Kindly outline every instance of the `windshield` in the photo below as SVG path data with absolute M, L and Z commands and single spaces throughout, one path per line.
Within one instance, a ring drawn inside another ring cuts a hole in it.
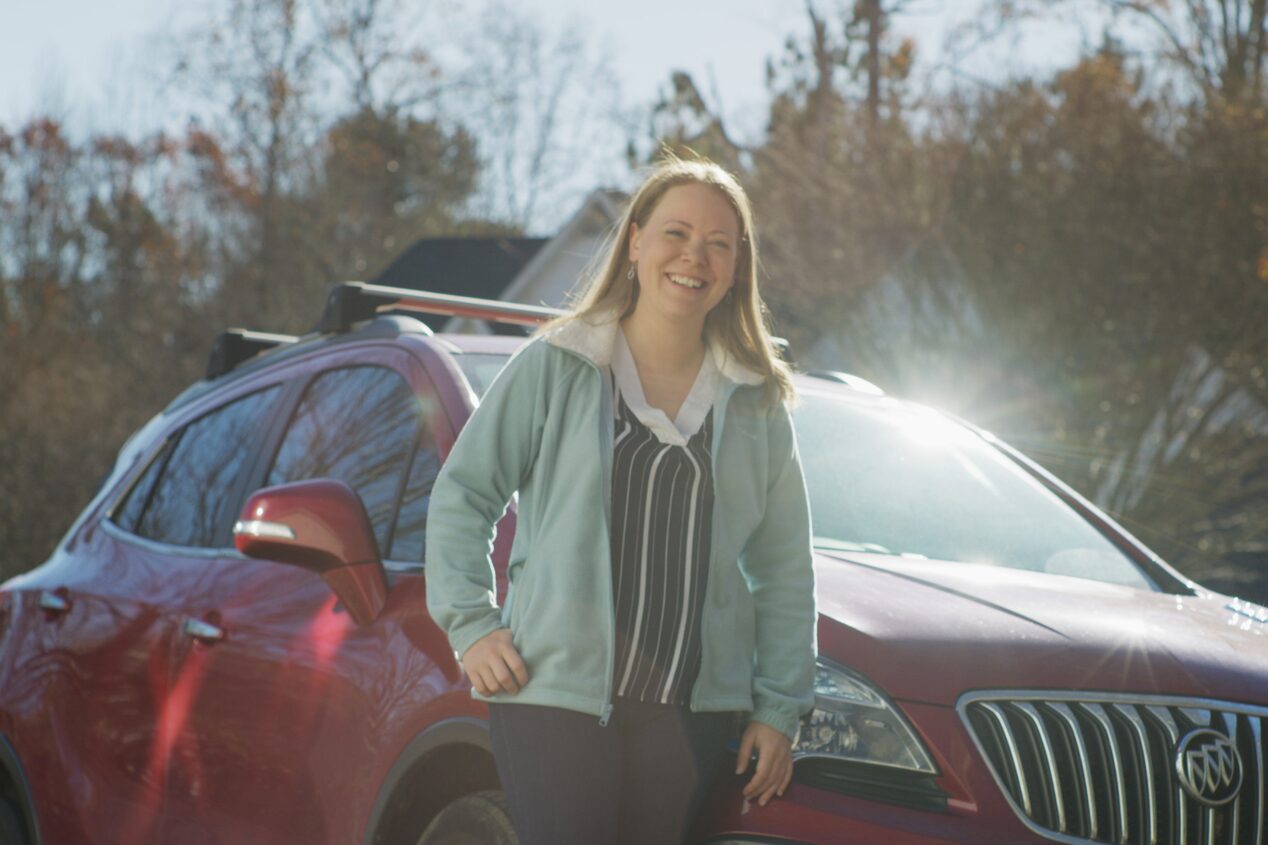
M 1148 589 L 1154 588 L 1134 563 L 1065 502 L 1005 455 L 965 427 L 933 411 L 910 407 L 891 399 L 858 402 L 842 396 L 803 390 L 794 419 L 811 505 L 815 545 L 821 548 L 985 564 L 1078 577 Z M 509 356 L 490 354 L 458 354 L 454 358 L 480 396 Z
M 1153 587 L 1129 558 L 1050 490 L 1005 455 L 965 427 L 933 411 L 909 407 L 892 400 L 857 402 L 833 395 L 804 392 L 794 418 L 811 502 L 815 544 L 821 547 L 994 565 L 1092 579 L 1149 589 Z

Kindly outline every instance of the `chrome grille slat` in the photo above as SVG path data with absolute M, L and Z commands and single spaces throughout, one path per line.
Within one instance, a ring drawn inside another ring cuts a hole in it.
M 1264 729 L 1268 706 L 1171 696 L 1037 691 L 987 691 L 964 694 L 956 707 L 1009 805 L 1027 827 L 1047 841 L 1086 845 L 1264 845 L 1268 810 L 1268 749 Z M 1216 801 L 1215 783 L 1192 774 L 1194 762 L 1229 748 L 1198 729 L 1229 737 L 1241 767 L 1241 789 L 1235 796 L 1222 793 L 1227 803 L 1210 806 L 1204 801 Z M 1177 758 L 1182 741 L 1189 756 L 1185 776 L 1198 778 L 1186 787 L 1181 785 Z
M 1143 720 L 1131 704 L 1113 704 L 1114 709 L 1127 720 L 1137 741 L 1137 751 L 1140 755 L 1145 781 L 1143 787 L 1145 802 L 1145 829 L 1146 841 L 1151 845 L 1157 845 L 1157 813 L 1154 776 L 1147 733 Z
M 1017 747 L 1016 739 L 1006 716 L 998 706 L 987 704 L 982 708 L 995 718 L 1005 739 L 1009 752 L 1018 784 L 1024 812 L 1029 816 L 1033 812 L 1025 775 L 1023 759 Z
M 1174 842 L 1181 842 L 1187 829 L 1188 816 L 1186 796 L 1182 787 L 1177 784 L 1174 790 L 1177 810 L 1176 817 L 1176 831 L 1173 835 Z M 1162 724 L 1167 733 L 1172 748 L 1179 742 L 1180 736 L 1179 729 L 1174 718 L 1166 708 L 1157 706 L 1151 706 L 1146 709 Z
M 1226 845 L 1236 845 L 1238 837 L 1238 823 L 1240 812 L 1240 796 L 1232 803 L 1230 812 L 1231 826 L 1230 832 L 1225 838 Z M 1239 733 L 1238 728 L 1238 720 L 1236 714 L 1225 711 L 1222 715 L 1227 734 L 1236 746 Z M 1243 784 L 1247 781 L 1243 772 Z
M 1045 705 L 1060 718 L 1069 729 L 1075 749 L 1079 766 L 1077 770 L 1083 787 L 1083 798 L 1088 820 L 1088 836 L 1095 841 L 1099 833 L 1096 805 L 1092 773 L 1086 744 L 1076 717 L 1068 705 L 1063 702 L 1050 702 Z
M 1112 818 L 1118 844 L 1127 845 L 1129 834 L 1127 815 L 1129 811 L 1126 795 L 1126 787 L 1121 756 L 1116 735 L 1109 715 L 1100 704 L 1080 702 L 1080 707 L 1090 714 L 1101 729 L 1101 735 L 1110 753 L 1109 759 L 1112 772 L 1112 785 L 1115 789 L 1117 800 L 1112 802 Z
M 1027 717 L 1035 728 L 1043 755 L 1050 795 L 1053 799 L 1058 831 L 1064 833 L 1068 831 L 1059 772 L 1050 738 L 1042 717 L 1034 705 L 1027 703 L 1018 703 L 1014 706 Z
M 1257 782 L 1260 794 L 1257 802 L 1255 843 L 1263 843 L 1264 837 L 1265 804 L 1268 803 L 1268 784 L 1265 783 L 1266 774 L 1264 763 L 1264 747 L 1262 734 L 1261 721 L 1260 717 L 1250 717 L 1250 723 L 1256 757 Z

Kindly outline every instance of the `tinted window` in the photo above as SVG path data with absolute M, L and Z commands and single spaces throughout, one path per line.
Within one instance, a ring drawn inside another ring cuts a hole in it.
M 394 560 L 421 562 L 424 554 L 426 520 L 431 491 L 440 466 L 438 454 L 430 436 L 430 431 L 425 431 L 411 464 L 409 477 L 396 525 L 389 557 Z
M 332 478 L 346 482 L 360 496 L 369 515 L 380 550 L 388 548 L 387 540 L 407 462 L 416 441 L 421 417 L 421 404 L 399 373 L 380 367 L 357 367 L 324 372 L 306 389 L 266 482 L 271 485 L 316 478 Z
M 114 522 L 128 531 L 134 531 L 156 481 L 176 441 L 169 439 L 151 461 L 144 473 L 132 487 L 123 503 L 116 510 L 112 517 Z
M 268 409 L 276 393 L 275 387 L 238 400 L 187 425 L 180 435 L 155 487 L 136 530 L 141 536 L 177 545 L 211 547 L 218 545 L 216 531 L 239 506 L 239 502 L 230 500 L 237 482 L 262 434 Z

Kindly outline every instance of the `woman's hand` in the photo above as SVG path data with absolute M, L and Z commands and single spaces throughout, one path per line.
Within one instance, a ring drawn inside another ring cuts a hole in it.
M 500 628 L 481 638 L 468 648 L 461 658 L 461 663 L 475 690 L 483 696 L 491 696 L 500 692 L 515 694 L 529 681 L 526 666 L 513 644 L 510 629 Z
M 758 759 L 755 774 L 743 790 L 744 799 L 755 800 L 764 807 L 774 795 L 783 795 L 791 779 L 793 769 L 791 741 L 781 732 L 763 722 L 750 721 L 741 739 L 737 761 L 736 774 L 741 774 L 747 769 L 752 754 L 756 752 Z

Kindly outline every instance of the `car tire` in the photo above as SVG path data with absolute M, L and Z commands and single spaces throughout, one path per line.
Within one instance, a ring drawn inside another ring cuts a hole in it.
M 11 800 L 4 798 L 0 798 L 0 843 L 6 843 L 6 845 L 25 845 L 30 841 L 28 837 L 21 813 Z
M 512 827 L 505 797 L 500 791 L 483 791 L 464 796 L 451 803 L 437 815 L 419 838 L 417 845 L 518 845 L 519 841 Z

